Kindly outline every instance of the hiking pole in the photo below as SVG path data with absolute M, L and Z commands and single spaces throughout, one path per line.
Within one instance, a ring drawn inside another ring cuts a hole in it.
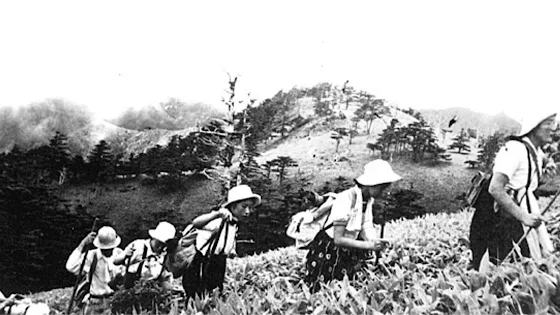
M 527 230 L 504 259 L 501 261 L 506 261 L 513 253 L 516 250 L 514 249 L 519 247 L 519 246 L 525 239 L 533 228 L 534 227 L 530 227 Z M 551 207 L 554 202 L 560 194 L 560 188 L 555 194 L 554 196 L 547 206 L 541 213 L 541 215 L 544 215 Z
M 386 221 L 386 213 L 387 215 L 386 209 L 387 203 L 382 201 L 381 200 L 379 207 L 379 213 L 381 221 L 380 239 L 384 239 L 384 233 Z M 381 257 L 381 251 L 383 250 L 377 250 L 376 253 L 375 266 L 378 266 L 380 255 Z M 391 195 L 387 192 L 387 196 Z
M 376 253 L 375 266 L 379 265 L 378 264 L 381 253 L 381 250 L 377 250 Z M 383 222 L 382 226 L 381 224 L 380 239 L 383 239 L 384 235 L 385 222 Z
M 74 286 L 66 314 L 70 314 L 73 305 L 74 299 L 81 277 L 82 272 L 84 268 L 87 256 L 87 252 L 89 251 L 88 246 L 85 246 L 82 250 L 83 253 L 85 253 L 80 266 L 76 281 Z M 91 232 L 95 232 L 97 224 L 99 219 L 96 217 L 93 222 Z

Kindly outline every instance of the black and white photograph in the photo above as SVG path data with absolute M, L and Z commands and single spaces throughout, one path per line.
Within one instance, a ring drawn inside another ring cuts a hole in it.
M 560 314 L 560 129 L 558 125 L 560 106 L 560 3 L 553 1 L 277 1 L 114 1 L 25 0 L 0 2 L 0 315 L 53 315 L 132 314 L 136 315 L 445 314 Z

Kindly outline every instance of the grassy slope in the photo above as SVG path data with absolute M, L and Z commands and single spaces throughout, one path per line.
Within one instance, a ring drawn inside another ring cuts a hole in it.
M 460 314 L 470 314 L 482 307 L 482 313 L 502 312 L 496 305 L 509 305 L 510 298 L 501 298 L 493 303 L 492 294 L 498 294 L 494 286 L 484 286 L 484 280 L 490 283 L 516 275 L 522 282 L 509 290 L 507 294 L 516 297 L 518 292 L 526 292 L 531 285 L 545 286 L 544 282 L 560 274 L 555 268 L 544 273 L 537 270 L 527 274 L 516 266 L 506 264 L 485 275 L 465 271 L 471 255 L 468 249 L 468 230 L 472 212 L 463 210 L 455 213 L 429 214 L 421 218 L 392 222 L 387 225 L 385 234 L 396 242 L 393 249 L 386 251 L 381 259 L 382 271 L 376 271 L 371 263 L 372 282 L 350 285 L 344 282 L 334 281 L 318 293 L 311 294 L 301 280 L 304 274 L 305 251 L 289 247 L 275 250 L 262 254 L 229 260 L 224 297 L 220 300 L 216 298 L 205 299 L 189 306 L 192 312 L 213 310 L 228 314 L 298 314 L 329 310 L 342 313 L 352 313 L 351 308 L 360 313 L 366 308 L 368 314 L 378 314 L 373 311 L 389 306 L 394 314 L 410 313 L 426 313 L 442 307 L 452 305 L 461 310 Z M 46 302 L 56 311 L 64 311 L 72 289 L 66 288 L 31 295 L 32 300 Z M 548 299 L 555 292 L 547 290 L 532 297 L 545 309 Z M 559 206 L 554 206 L 549 217 L 553 217 L 558 227 Z M 552 258 L 543 262 L 551 268 L 558 261 Z M 540 202 L 542 207 L 549 202 L 549 198 L 543 198 Z M 543 296 L 547 297 L 542 302 L 536 299 Z M 477 279 L 483 279 L 482 286 L 478 284 Z M 557 245 L 559 240 L 554 235 L 554 240 Z

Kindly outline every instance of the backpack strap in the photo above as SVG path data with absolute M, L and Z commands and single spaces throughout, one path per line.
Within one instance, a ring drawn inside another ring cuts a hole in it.
M 225 225 L 227 225 L 225 220 L 222 219 L 222 221 L 219 228 L 217 232 L 213 233 L 209 239 L 207 241 L 200 249 L 201 250 L 207 246 L 208 246 L 208 250 L 206 254 L 207 257 L 210 252 L 212 254 L 215 250 L 217 246 L 218 240 L 219 242 L 219 237 L 221 234 L 223 230 Z
M 351 209 L 355 207 L 356 205 L 357 200 L 357 196 L 355 192 L 354 193 L 353 189 L 351 194 L 352 198 Z M 334 222 L 331 222 L 331 223 L 323 227 L 323 231 L 324 229 L 325 231 L 333 226 Z M 328 220 L 332 210 L 332 207 L 331 210 L 329 212 L 325 221 L 325 225 Z
M 524 195 L 521 200 L 525 198 L 526 203 L 528 212 L 531 213 L 530 201 L 528 197 L 528 190 L 530 186 L 533 175 L 531 157 L 535 163 L 536 167 L 537 179 L 537 183 L 540 183 L 541 171 L 539 167 L 537 155 L 529 143 L 524 140 L 517 140 L 524 144 L 526 148 L 527 152 L 528 168 L 528 172 L 527 181 L 525 187 L 525 191 Z
M 138 266 L 136 273 L 136 275 L 139 279 L 141 277 L 141 273 L 143 266 L 144 265 L 147 254 L 147 246 L 145 243 L 144 245 L 142 257 L 142 259 Z

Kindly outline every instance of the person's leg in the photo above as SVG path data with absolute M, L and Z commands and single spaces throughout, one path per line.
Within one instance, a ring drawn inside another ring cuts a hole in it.
M 216 288 L 220 288 L 218 289 L 222 292 L 225 276 L 227 256 L 225 255 L 216 255 L 210 257 L 204 265 L 203 277 L 202 281 L 206 292 L 210 292 Z
M 502 218 L 496 226 L 495 237 L 497 240 L 497 254 L 496 256 L 499 263 L 504 260 L 508 254 L 512 251 L 514 247 L 513 243 L 518 243 L 524 233 L 522 223 L 515 219 L 509 218 Z M 528 257 L 530 256 L 529 247 L 525 239 L 519 246 L 521 251 L 522 256 Z
M 186 304 L 190 298 L 194 298 L 196 294 L 200 294 L 202 291 L 202 280 L 200 276 L 203 265 L 203 261 L 204 257 L 200 252 L 197 252 L 191 263 L 184 271 L 182 277 L 182 284 L 185 292 L 186 298 Z
M 490 252 L 489 245 L 493 236 L 495 227 L 492 212 L 491 214 L 492 209 L 477 209 L 473 215 L 470 227 L 469 238 L 470 247 L 472 254 L 472 260 L 469 269 L 478 269 L 482 258 L 488 249 L 490 255 L 496 256 L 495 251 Z

